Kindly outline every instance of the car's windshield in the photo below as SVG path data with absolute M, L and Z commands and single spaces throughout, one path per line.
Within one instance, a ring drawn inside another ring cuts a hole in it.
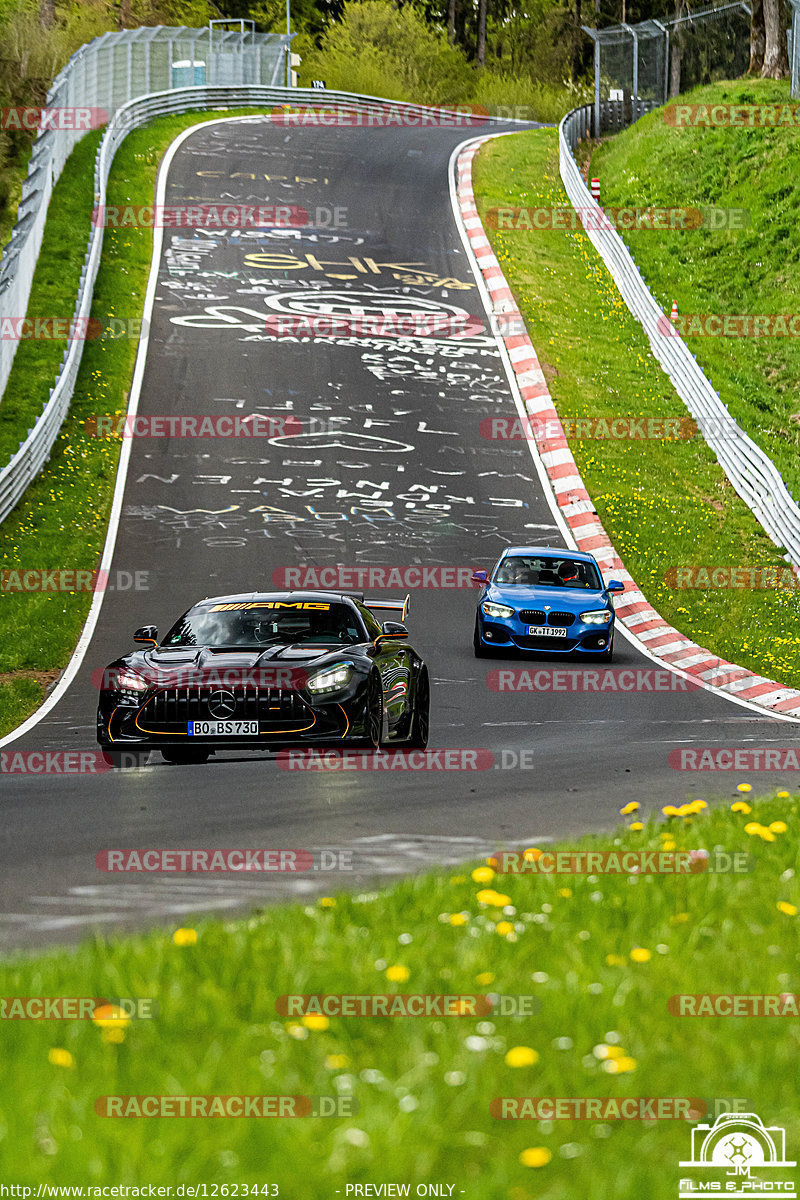
M 594 563 L 564 557 L 513 555 L 503 559 L 495 572 L 493 583 L 505 586 L 572 588 L 587 590 L 600 590 L 603 586 Z
M 161 643 L 165 646 L 241 647 L 251 648 L 286 645 L 294 643 L 311 644 L 352 644 L 368 640 L 356 611 L 348 605 L 322 602 L 248 601 L 216 604 L 207 609 L 191 611 L 179 619 Z

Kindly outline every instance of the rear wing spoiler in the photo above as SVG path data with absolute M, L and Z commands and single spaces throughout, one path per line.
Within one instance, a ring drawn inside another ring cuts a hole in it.
M 363 601 L 366 607 L 372 611 L 375 610 L 396 611 L 401 613 L 401 622 L 405 622 L 408 613 L 410 608 L 410 593 L 402 600 L 383 600 L 379 599 L 375 600 L 367 599 Z

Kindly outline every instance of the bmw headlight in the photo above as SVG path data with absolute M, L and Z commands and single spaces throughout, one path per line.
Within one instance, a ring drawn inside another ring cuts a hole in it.
M 333 666 L 309 678 L 306 685 L 309 692 L 316 695 L 338 691 L 345 687 L 349 682 L 353 673 L 353 664 L 345 663 Z
M 491 602 L 485 602 L 480 606 L 485 615 L 494 618 L 508 618 L 513 616 L 515 611 L 513 607 L 508 606 Z
M 580 621 L 586 624 L 593 625 L 606 625 L 612 618 L 612 611 L 608 609 L 588 611 L 580 614 Z

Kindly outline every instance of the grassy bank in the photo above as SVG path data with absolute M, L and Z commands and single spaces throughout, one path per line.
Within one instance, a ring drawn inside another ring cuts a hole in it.
M 800 599 L 795 591 L 675 590 L 664 579 L 676 565 L 783 566 L 782 559 L 745 504 L 736 496 L 706 444 L 696 440 L 586 439 L 572 441 L 571 447 L 602 522 L 630 572 L 655 608 L 682 632 L 723 657 L 793 686 L 800 674 L 800 640 L 795 633 L 800 615 Z M 524 315 L 560 417 L 684 419 L 687 411 L 653 356 L 641 327 L 629 314 L 611 278 L 583 231 L 488 229 L 490 238 Z M 556 131 L 544 130 L 487 143 L 475 163 L 475 189 L 481 213 L 498 206 L 561 207 L 569 204 L 559 179 Z M 698 256 L 703 234 L 689 230 L 681 235 L 648 233 L 653 249 L 680 241 L 684 256 Z
M 327 1197 L 351 1183 L 441 1183 L 495 1200 L 607 1200 L 610 1183 L 619 1200 L 672 1200 L 691 1136 L 686 1120 L 497 1120 L 488 1107 L 495 1097 L 697 1097 L 708 1102 L 734 1097 L 769 1124 L 786 1125 L 787 1148 L 800 1140 L 800 1120 L 785 1084 L 797 1057 L 797 1019 L 679 1018 L 666 1007 L 673 994 L 798 992 L 798 803 L 774 797 L 752 802 L 752 812 L 730 812 L 728 804 L 662 824 L 659 813 L 613 838 L 589 837 L 569 849 L 719 849 L 744 855 L 745 873 L 598 875 L 497 874 L 486 868 L 408 879 L 384 892 L 333 895 L 310 906 L 276 906 L 238 922 L 186 921 L 176 944 L 169 930 L 9 962 L 0 968 L 2 996 L 137 997 L 155 1000 L 157 1016 L 102 1028 L 88 1020 L 3 1022 L 0 1027 L 7 1098 L 0 1113 L 0 1163 L 7 1179 L 28 1184 L 179 1184 L 276 1184 L 282 1195 L 308 1197 Z M 105 1095 L 241 1095 L 337 1095 L 357 1102 L 356 1115 L 327 1118 L 222 1120 L 98 1117 L 94 1100 Z M 276 1010 L 277 997 L 297 993 L 533 996 L 532 1016 L 286 1017 Z
M 745 228 L 658 235 L 643 231 L 623 235 L 648 285 L 668 313 L 675 299 L 682 314 L 800 314 L 800 229 L 796 218 L 800 197 L 800 128 L 791 125 L 772 128 L 669 126 L 661 109 L 602 145 L 592 156 L 592 174 L 600 178 L 603 206 L 716 207 L 750 214 Z M 735 419 L 774 461 L 793 495 L 800 495 L 800 342 L 797 337 L 700 337 L 686 338 L 699 363 Z M 754 80 L 708 86 L 679 97 L 682 105 L 790 105 L 789 81 Z

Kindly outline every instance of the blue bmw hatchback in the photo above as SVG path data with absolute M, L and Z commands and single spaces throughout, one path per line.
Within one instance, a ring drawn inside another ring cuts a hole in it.
M 596 561 L 590 553 L 535 547 L 511 547 L 506 550 L 490 575 L 485 571 L 474 571 L 473 581 L 485 584 L 479 599 L 474 632 L 475 657 L 489 657 L 494 653 L 518 650 L 564 654 L 575 653 L 609 661 L 613 658 L 614 616 L 612 593 L 624 591 L 624 585 L 617 581 L 604 582 Z

